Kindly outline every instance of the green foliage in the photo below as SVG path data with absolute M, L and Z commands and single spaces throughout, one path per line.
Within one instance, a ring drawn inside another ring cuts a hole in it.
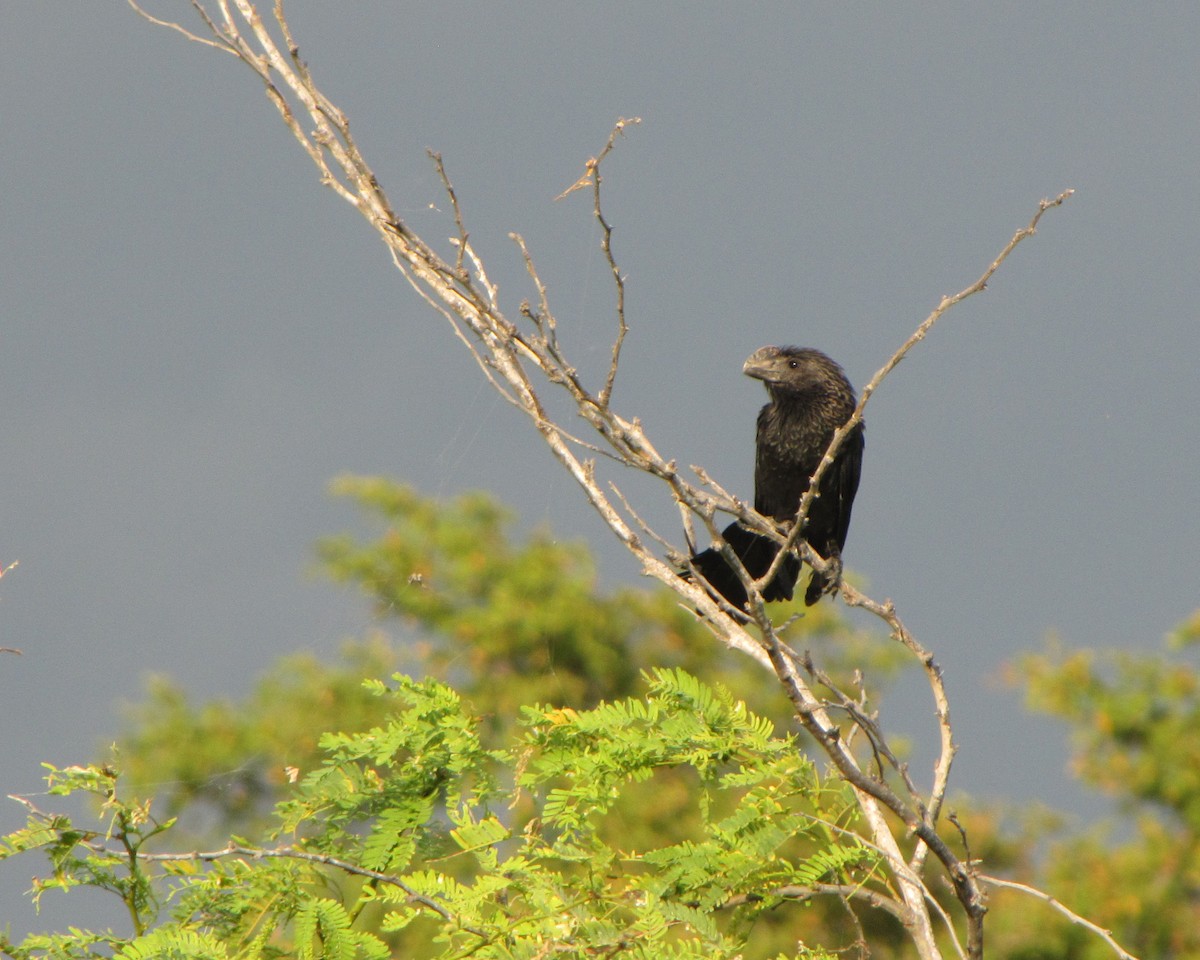
M 100 799 L 101 825 L 82 829 L 64 815 L 31 808 L 28 826 L 4 838 L 0 859 L 41 849 L 51 865 L 39 889 L 89 885 L 113 893 L 133 921 L 130 933 L 76 931 L 0 944 L 14 958 L 86 956 L 376 958 L 403 952 L 427 957 L 530 958 L 543 956 L 732 957 L 741 955 L 757 919 L 786 900 L 779 891 L 816 882 L 874 885 L 875 853 L 830 828 L 849 824 L 854 806 L 844 789 L 822 782 L 794 743 L 723 688 L 706 686 L 684 671 L 662 669 L 646 677 L 648 695 L 600 704 L 590 710 L 532 706 L 524 710 L 520 734 L 505 750 L 483 747 L 478 725 L 456 693 L 439 682 L 396 675 L 392 686 L 370 681 L 366 687 L 388 719 L 366 731 L 326 735 L 320 762 L 291 787 L 276 809 L 275 848 L 234 845 L 202 854 L 146 852 L 146 841 L 170 835 L 171 824 L 153 820 L 149 802 L 123 795 L 123 784 L 111 768 L 83 767 L 50 771 L 51 794 L 87 794 Z M 696 831 L 646 846 L 630 844 L 621 800 L 627 791 L 684 770 L 691 782 Z
M 35 849 L 44 851 L 51 867 L 51 875 L 35 879 L 32 894 L 35 904 L 50 890 L 66 891 L 78 886 L 92 887 L 114 894 L 125 904 L 134 930 L 144 930 L 146 917 L 158 908 L 154 892 L 136 861 L 144 843 L 173 826 L 173 821 L 159 823 L 149 817 L 149 803 L 122 803 L 116 799 L 116 774 L 110 766 L 56 768 L 46 763 L 49 796 L 62 796 L 83 792 L 100 798 L 99 813 L 104 828 L 80 827 L 66 814 L 42 815 L 27 801 L 22 801 L 31 811 L 28 827 L 0 839 L 0 860 Z M 106 847 L 104 842 L 114 838 L 120 842 L 120 852 Z

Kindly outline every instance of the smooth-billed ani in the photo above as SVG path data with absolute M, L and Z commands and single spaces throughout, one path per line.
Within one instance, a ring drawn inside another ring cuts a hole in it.
M 794 520 L 802 497 L 835 432 L 850 418 L 856 404 L 855 392 L 839 365 L 818 350 L 795 347 L 762 347 L 744 363 L 743 374 L 764 381 L 771 401 L 761 409 L 757 419 L 754 510 L 784 524 Z M 859 479 L 864 446 L 863 427 L 861 423 L 843 440 L 833 462 L 821 479 L 818 497 L 812 502 L 802 536 L 816 552 L 836 565 L 832 582 L 814 571 L 805 594 L 805 605 L 813 605 L 823 594 L 836 588 L 840 578 L 840 562 Z M 734 522 L 721 534 L 755 580 L 766 574 L 779 549 L 777 543 Z M 748 598 L 743 584 L 715 547 L 691 557 L 693 565 L 709 584 L 734 607 L 744 611 Z M 799 558 L 789 553 L 774 578 L 763 590 L 764 601 L 790 600 L 801 569 Z

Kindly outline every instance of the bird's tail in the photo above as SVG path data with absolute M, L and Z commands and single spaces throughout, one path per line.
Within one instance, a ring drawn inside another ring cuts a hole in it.
M 767 573 L 779 550 L 778 545 L 770 538 L 747 529 L 735 522 L 722 531 L 722 535 L 752 578 L 758 579 Z M 748 598 L 744 585 L 716 548 L 710 548 L 691 557 L 692 564 L 712 589 L 736 609 L 744 611 Z M 795 585 L 800 573 L 800 560 L 790 553 L 781 565 L 776 575 L 763 591 L 763 599 L 769 602 L 792 599 Z

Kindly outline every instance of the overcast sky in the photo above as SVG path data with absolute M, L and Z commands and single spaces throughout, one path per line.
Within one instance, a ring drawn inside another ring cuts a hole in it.
M 584 194 L 555 203 L 621 116 L 643 118 L 606 166 L 607 209 L 628 283 L 629 333 L 615 406 L 642 419 L 658 449 L 749 497 L 758 384 L 739 375 L 743 358 L 764 343 L 794 343 L 826 350 L 861 387 L 940 299 L 972 282 L 1046 196 L 1077 191 L 1005 265 L 985 293 L 951 312 L 879 390 L 868 409 L 866 461 L 845 559 L 876 596 L 887 596 L 945 669 L 960 747 L 953 787 L 979 795 L 1102 813 L 1070 780 L 1060 726 L 1022 712 L 1000 669 L 1054 631 L 1066 644 L 1158 649 L 1163 634 L 1197 607 L 1200 212 L 1199 5 L 1091 3 L 790 4 L 617 4 L 291 3 L 292 28 L 321 88 L 351 116 L 356 138 L 400 215 L 441 250 L 452 229 L 425 148 L 441 151 L 509 315 L 530 292 L 507 232 L 522 232 L 549 282 L 563 337 L 589 377 L 601 372 L 612 330 L 612 292 Z M 355 522 L 325 488 L 338 472 L 386 473 L 440 498 L 481 486 L 564 538 L 584 538 L 599 553 L 605 585 L 638 582 L 636 569 L 518 413 L 493 394 L 449 329 L 408 288 L 363 220 L 325 188 L 244 66 L 140 20 L 122 4 L 10 4 L 0 30 L 3 190 L 0 194 L 0 563 L 21 562 L 0 584 L 0 644 L 24 651 L 0 660 L 0 794 L 41 790 L 40 760 L 63 765 L 95 758 L 150 672 L 175 676 L 197 697 L 240 696 L 280 654 L 307 649 L 328 657 L 376 622 L 357 592 L 313 577 L 313 542 Z M 34 863 L 0 869 L 0 916 L 20 930 L 79 916 L 48 907 L 37 920 L 19 899 Z M 918 739 L 933 735 L 928 694 L 916 683 L 893 691 L 883 715 Z M 148 4 L 159 15 L 187 17 L 187 3 Z M 22 822 L 16 804 L 0 808 L 0 829 Z M 664 502 L 646 512 L 669 527 L 674 508 Z

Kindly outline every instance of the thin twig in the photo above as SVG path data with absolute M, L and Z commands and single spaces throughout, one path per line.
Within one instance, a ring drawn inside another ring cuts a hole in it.
M 1054 897 L 1032 886 L 979 873 L 979 879 L 990 886 L 1014 890 L 1040 900 L 1069 919 L 1073 923 L 1091 931 L 1108 944 L 1121 960 L 1139 960 L 1136 956 L 1124 949 L 1113 937 L 1110 931 L 1081 916 L 1068 908 Z
M 140 16 L 152 24 L 170 29 L 181 34 L 189 40 L 239 57 L 238 51 L 229 44 L 207 39 L 191 32 L 177 22 L 162 20 L 151 15 L 146 11 L 134 0 L 127 0 L 131 8 Z M 198 3 L 193 0 L 193 6 L 207 22 L 210 29 L 215 35 L 219 36 L 219 32 Z
M 841 708 L 848 714 L 857 727 L 865 733 L 877 755 L 882 756 L 901 778 L 920 816 L 929 823 L 935 822 L 929 816 L 921 796 L 908 771 L 907 764 L 901 762 L 892 750 L 877 722 L 866 714 L 860 706 L 840 689 L 827 674 L 815 664 L 809 652 L 799 656 L 788 648 L 788 653 L 819 683 L 831 693 Z
M 463 260 L 469 241 L 469 236 L 465 227 L 462 214 L 457 195 L 445 169 L 443 159 L 441 154 L 430 149 L 426 153 L 434 163 L 452 207 L 456 226 L 458 230 L 457 255 L 455 270 L 464 284 L 470 284 L 470 274 L 464 269 Z M 494 296 L 492 302 L 493 307 L 495 303 Z
M 618 330 L 612 347 L 610 367 L 598 399 L 600 406 L 607 407 L 610 401 L 615 380 L 622 346 L 628 330 L 625 313 L 625 286 L 624 279 L 612 251 L 612 240 L 613 228 L 603 215 L 601 205 L 601 164 L 613 150 L 618 136 L 623 136 L 626 126 L 640 123 L 642 119 L 635 117 L 617 121 L 604 147 L 597 156 L 587 162 L 584 177 L 561 195 L 559 199 L 581 186 L 590 183 L 593 189 L 593 213 L 602 230 L 601 246 L 613 276 L 616 293 L 616 309 L 618 321 Z
M 225 848 L 213 851 L 146 853 L 136 852 L 136 860 L 148 862 L 214 862 L 230 858 L 251 860 L 274 859 L 287 859 L 328 866 L 348 874 L 371 879 L 400 889 L 412 903 L 424 906 L 458 929 L 485 940 L 490 936 L 483 930 L 461 923 L 455 915 L 435 899 L 419 892 L 398 876 L 367 868 L 333 856 L 300 850 L 294 847 L 258 848 L 232 843 Z M 85 839 L 78 839 L 80 843 L 96 855 L 130 859 L 130 855 L 108 848 L 101 843 Z M 49 821 L 51 816 L 43 814 Z
M 620 489 L 615 483 L 610 481 L 608 485 L 611 491 L 645 535 L 658 543 L 661 547 L 669 552 L 674 550 L 673 545 L 654 530 L 649 525 L 639 514 Z
M 843 599 L 849 606 L 864 608 L 889 625 L 892 638 L 904 645 L 925 670 L 933 698 L 941 742 L 938 759 L 935 765 L 934 779 L 925 813 L 926 822 L 932 827 L 936 825 L 947 791 L 952 763 L 957 751 L 951 724 L 949 700 L 941 670 L 930 652 L 925 649 L 906 628 L 897 615 L 893 604 L 889 600 L 881 604 L 868 598 L 851 585 L 845 583 L 842 588 Z M 915 870 L 920 870 L 929 848 L 919 843 L 909 864 Z
M 12 570 L 19 566 L 19 561 L 14 561 L 1 569 L 0 570 L 0 580 Z M 5 653 L 17 655 L 22 655 L 21 649 L 6 647 L 0 647 L 0 653 Z
M 814 883 L 801 886 L 787 886 L 774 889 L 764 894 L 742 894 L 734 896 L 719 905 L 717 909 L 729 909 L 745 905 L 769 897 L 776 897 L 804 902 L 818 895 L 830 895 L 861 900 L 876 908 L 884 911 L 902 922 L 906 919 L 907 908 L 901 903 L 877 891 L 857 885 L 847 884 Z

